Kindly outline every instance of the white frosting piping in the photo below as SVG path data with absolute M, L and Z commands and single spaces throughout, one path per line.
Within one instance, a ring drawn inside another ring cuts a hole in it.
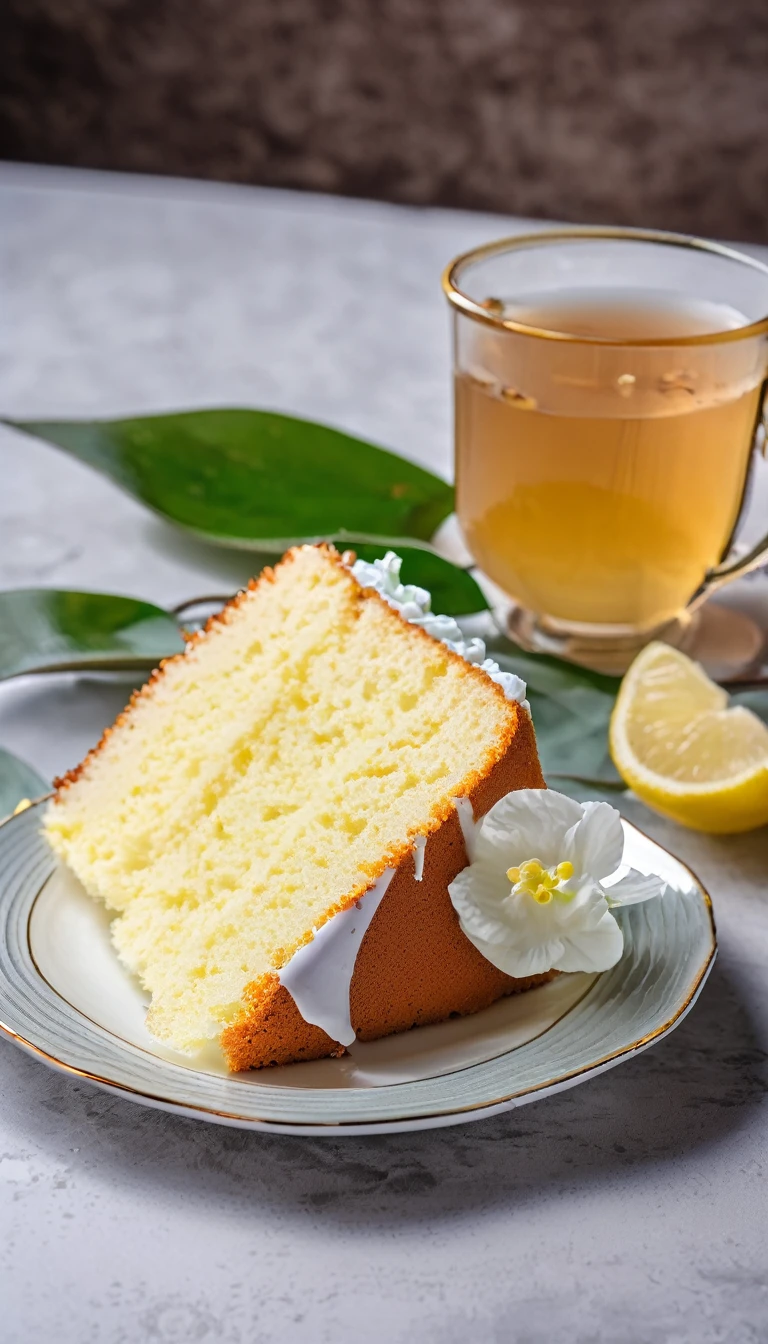
M 389 867 L 356 904 L 332 917 L 316 932 L 312 941 L 300 949 L 279 973 L 280 983 L 287 988 L 304 1020 L 321 1028 L 333 1040 L 345 1046 L 351 1045 L 356 1039 L 350 1016 L 350 988 L 356 959 L 363 939 L 396 871 Z
M 455 618 L 431 612 L 431 593 L 414 585 L 403 585 L 400 580 L 401 557 L 389 550 L 384 557 L 371 563 L 359 560 L 351 566 L 351 573 L 362 587 L 375 589 L 381 597 L 411 623 L 417 625 L 470 663 L 481 667 L 493 681 L 499 685 L 508 699 L 515 701 L 530 712 L 525 682 L 514 673 L 503 671 L 495 661 L 486 657 L 485 642 L 477 636 L 466 640 Z
M 457 813 L 462 832 L 468 859 L 472 862 L 474 850 L 477 825 L 475 821 L 471 799 L 464 797 L 452 799 Z
M 427 837 L 422 835 L 417 835 L 414 839 L 414 872 L 415 880 L 419 882 L 423 881 L 424 859 L 424 853 L 427 841 Z

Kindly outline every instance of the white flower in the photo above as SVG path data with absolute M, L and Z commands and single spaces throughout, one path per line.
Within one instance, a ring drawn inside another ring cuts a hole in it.
M 623 934 L 610 909 L 662 895 L 667 883 L 630 869 L 606 885 L 622 864 L 624 837 L 619 812 L 603 801 L 580 804 L 556 791 L 527 789 L 506 794 L 476 827 L 469 864 L 448 887 L 463 932 L 486 959 L 508 975 L 520 978 L 551 970 L 602 972 L 617 963 L 623 953 Z
M 485 642 L 477 636 L 466 640 L 454 617 L 436 614 L 431 611 L 431 593 L 414 585 L 403 585 L 400 581 L 401 557 L 389 550 L 382 559 L 378 558 L 371 563 L 358 560 L 352 565 L 351 572 L 363 588 L 374 588 L 384 600 L 410 622 L 421 627 L 429 634 L 470 663 L 478 665 L 501 687 L 508 699 L 516 701 L 529 711 L 525 682 L 515 674 L 503 671 L 495 661 L 486 657 Z

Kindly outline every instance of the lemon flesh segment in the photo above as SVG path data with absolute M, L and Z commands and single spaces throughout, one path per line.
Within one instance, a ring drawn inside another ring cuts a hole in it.
M 727 692 L 710 681 L 700 667 L 678 651 L 659 643 L 650 644 L 639 654 L 625 676 L 611 720 L 610 747 L 614 763 L 627 784 L 647 805 L 687 826 L 712 833 L 745 831 L 768 823 L 768 729 L 754 713 L 740 706 L 729 708 Z

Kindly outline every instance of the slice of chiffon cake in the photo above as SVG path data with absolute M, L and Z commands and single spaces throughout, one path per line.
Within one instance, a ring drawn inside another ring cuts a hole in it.
M 462 933 L 446 887 L 466 864 L 465 827 L 512 789 L 544 787 L 529 712 L 496 679 L 428 631 L 439 617 L 413 624 L 407 602 L 394 606 L 366 583 L 373 567 L 355 565 L 328 546 L 296 547 L 238 596 L 176 657 L 164 662 L 79 767 L 59 781 L 44 824 L 49 841 L 91 894 L 113 911 L 112 935 L 119 956 L 151 995 L 147 1026 L 156 1038 L 186 1053 L 217 1037 L 232 1070 L 340 1054 L 355 1037 L 365 1040 L 481 1009 L 498 998 L 550 977 L 514 980 L 487 962 Z

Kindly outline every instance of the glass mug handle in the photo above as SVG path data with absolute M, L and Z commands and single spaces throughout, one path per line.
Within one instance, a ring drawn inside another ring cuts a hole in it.
M 717 591 L 735 579 L 742 577 L 768 563 L 768 534 L 766 534 L 744 555 L 728 560 L 724 560 L 709 571 L 687 608 L 688 612 L 697 609 L 712 593 Z M 768 395 L 764 404 L 763 415 L 756 434 L 755 452 L 768 460 Z

